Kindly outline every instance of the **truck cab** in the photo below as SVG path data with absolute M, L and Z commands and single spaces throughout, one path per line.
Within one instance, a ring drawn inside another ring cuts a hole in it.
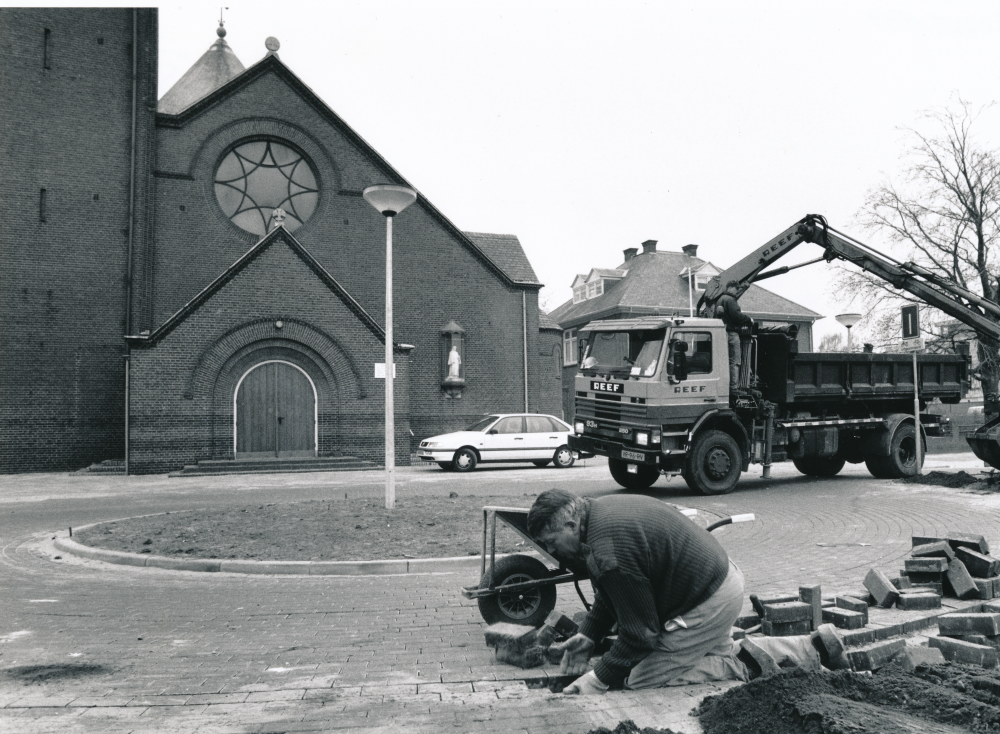
M 572 449 L 608 456 L 612 475 L 623 486 L 640 488 L 651 485 L 660 473 L 682 474 L 685 448 L 691 428 L 707 413 L 728 408 L 729 392 L 728 348 L 724 323 L 717 319 L 690 317 L 646 317 L 592 322 L 581 331 L 581 365 L 575 380 L 576 395 L 575 436 L 569 437 Z

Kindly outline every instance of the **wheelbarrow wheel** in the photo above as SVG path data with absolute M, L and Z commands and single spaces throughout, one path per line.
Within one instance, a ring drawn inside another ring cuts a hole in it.
M 504 593 L 500 591 L 496 595 L 480 597 L 478 603 L 481 615 L 488 624 L 504 622 L 535 627 L 541 625 L 556 606 L 556 589 L 554 584 L 525 590 L 518 593 Z M 521 555 L 511 555 L 495 561 L 492 573 L 488 570 L 481 579 L 480 588 L 488 588 L 495 578 L 495 587 L 544 579 L 550 575 L 544 563 L 532 557 Z

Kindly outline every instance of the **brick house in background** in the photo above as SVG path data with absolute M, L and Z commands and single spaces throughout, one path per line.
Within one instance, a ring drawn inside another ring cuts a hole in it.
M 708 281 L 721 271 L 712 264 L 697 257 L 698 245 L 685 245 L 680 252 L 657 251 L 655 240 L 647 240 L 642 245 L 642 253 L 636 248 L 624 249 L 624 262 L 615 269 L 595 268 L 588 273 L 577 275 L 573 282 L 573 298 L 547 314 L 562 328 L 563 408 L 567 420 L 573 419 L 574 381 L 579 357 L 577 339 L 579 329 L 594 320 L 653 315 L 691 315 Z M 739 300 L 743 312 L 767 325 L 798 324 L 799 351 L 812 352 L 812 324 L 823 316 L 756 285 L 751 285 Z
M 163 98 L 157 101 L 157 13 L 156 9 L 0 8 L 0 38 L 6 51 L 2 132 L 6 164 L 0 195 L 7 223 L 2 238 L 0 353 L 0 472 L 66 469 L 126 456 L 135 473 L 168 471 L 204 459 L 348 455 L 381 463 L 385 383 L 374 374 L 384 357 L 385 220 L 362 198 L 361 190 L 377 182 L 411 185 L 281 61 L 271 41 L 263 58 L 246 69 L 220 37 Z M 409 464 L 410 447 L 427 435 L 456 429 L 486 412 L 561 412 L 561 378 L 549 374 L 561 353 L 560 331 L 537 308 L 540 284 L 515 236 L 462 232 L 423 196 L 394 221 L 394 310 L 397 464 Z M 451 344 L 461 350 L 461 379 L 444 385 Z M 287 213 L 280 223 L 271 217 L 278 206 Z

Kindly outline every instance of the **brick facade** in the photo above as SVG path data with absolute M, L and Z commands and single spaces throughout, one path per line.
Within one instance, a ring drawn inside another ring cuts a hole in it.
M 0 77 L 7 98 L 20 101 L 4 110 L 3 140 L 12 172 L 0 184 L 10 226 L 2 236 L 10 266 L 0 271 L 5 321 L 0 327 L 5 366 L 0 379 L 0 472 L 71 468 L 125 455 L 125 336 L 131 334 L 129 467 L 138 472 L 161 472 L 204 458 L 233 456 L 233 394 L 240 377 L 261 360 L 288 361 L 308 375 L 319 399 L 319 454 L 349 454 L 380 461 L 384 385 L 372 375 L 385 347 L 365 319 L 384 326 L 385 221 L 361 196 L 362 189 L 377 182 L 410 185 L 275 56 L 268 56 L 177 115 L 156 114 L 156 10 L 0 9 L 0 38 L 12 52 L 10 70 Z M 395 401 L 400 465 L 422 437 L 461 428 L 485 412 L 561 412 L 554 332 L 540 330 L 537 296 L 540 284 L 496 260 L 423 198 L 394 220 L 394 341 L 414 346 L 398 353 Z M 302 153 L 316 174 L 320 195 L 314 214 L 286 243 L 269 247 L 237 272 L 231 268 L 258 245 L 258 238 L 231 223 L 215 200 L 214 170 L 233 145 L 259 139 L 276 140 Z M 466 386 L 459 399 L 442 391 L 441 328 L 452 320 L 464 328 Z M 225 273 L 233 275 L 206 300 L 198 296 Z M 43 68 L 42 45 L 48 28 L 50 69 Z M 46 189 L 45 221 L 40 221 L 38 197 Z M 335 279 L 333 291 L 317 270 Z M 133 106 L 133 62 L 137 94 Z

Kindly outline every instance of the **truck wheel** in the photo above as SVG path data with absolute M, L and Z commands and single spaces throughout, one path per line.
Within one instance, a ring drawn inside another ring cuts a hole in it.
M 914 427 L 911 423 L 901 423 L 896 426 L 890 442 L 890 451 L 889 456 L 870 457 L 866 459 L 866 466 L 874 477 L 882 479 L 894 479 L 917 475 L 915 432 Z M 922 457 L 926 457 L 926 445 L 924 445 Z
M 808 476 L 821 477 L 832 477 L 838 474 L 843 468 L 846 462 L 845 458 L 838 456 L 833 457 L 808 457 L 797 459 L 793 459 L 793 463 L 798 471 Z
M 548 585 L 526 590 L 518 593 L 499 593 L 494 596 L 478 598 L 478 604 L 481 615 L 488 624 L 503 622 L 537 627 L 542 624 L 555 607 L 556 601 L 556 589 L 554 585 Z M 538 560 L 524 555 L 512 555 L 497 560 L 491 573 L 488 569 L 480 581 L 480 588 L 488 588 L 494 578 L 496 587 L 512 584 L 548 578 L 550 574 L 545 564 Z
M 628 461 L 609 457 L 608 462 L 610 471 L 615 481 L 624 488 L 631 490 L 641 490 L 646 489 L 653 485 L 659 477 L 659 473 L 655 466 L 638 465 L 638 472 L 634 474 L 627 471 Z
M 453 465 L 454 469 L 459 472 L 468 472 L 474 470 L 477 464 L 477 457 L 475 452 L 468 448 L 462 448 L 454 453 Z
M 710 430 L 702 433 L 695 439 L 692 449 L 688 455 L 683 477 L 690 488 L 705 495 L 727 494 L 733 491 L 741 474 L 742 460 L 740 450 L 735 440 L 727 433 L 717 430 Z

